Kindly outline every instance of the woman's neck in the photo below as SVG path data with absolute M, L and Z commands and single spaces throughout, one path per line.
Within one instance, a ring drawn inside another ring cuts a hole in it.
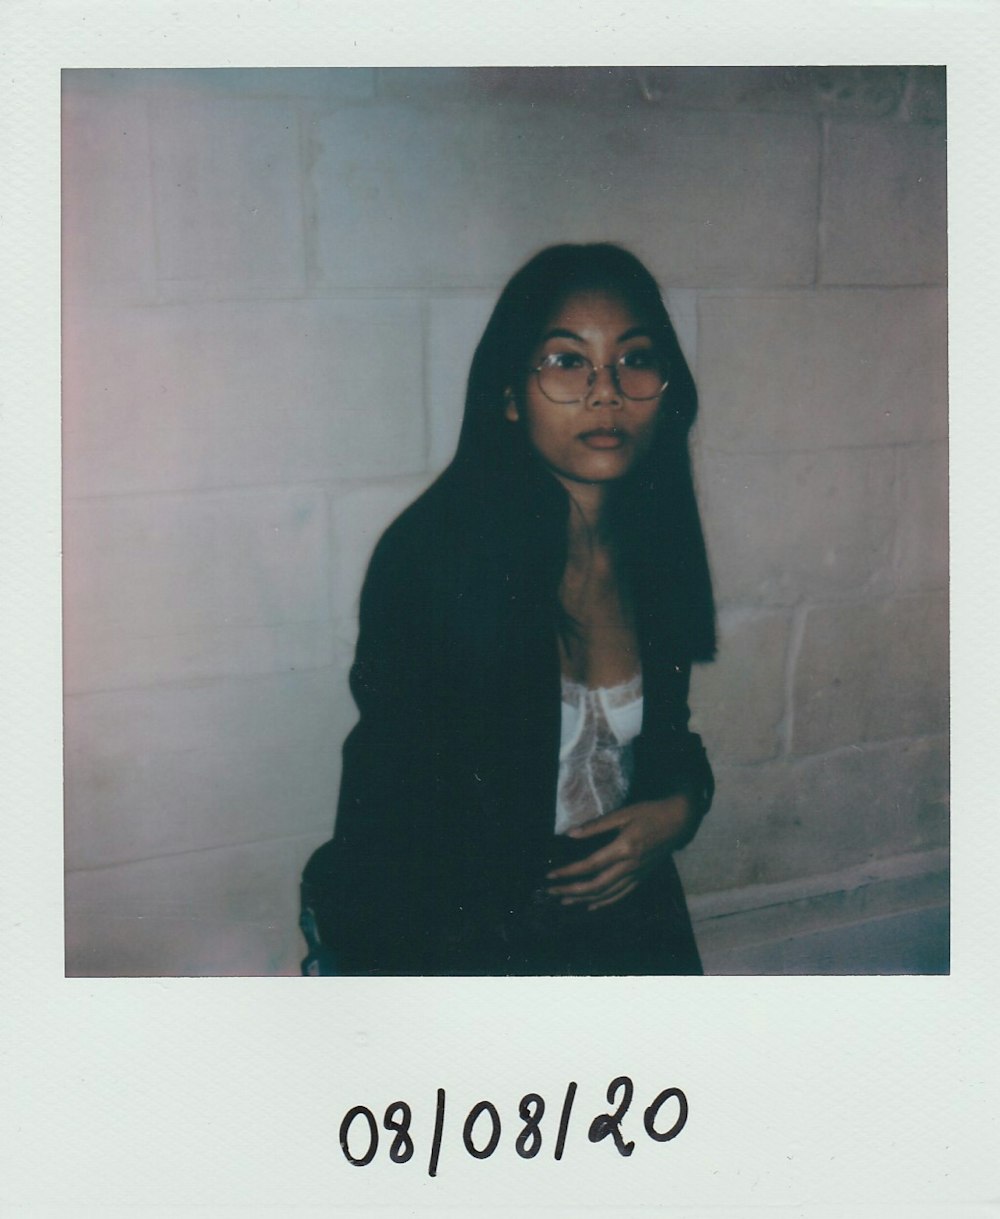
M 606 520 L 607 488 L 601 484 L 576 483 L 565 487 L 571 500 L 568 522 L 568 558 L 571 563 L 592 559 L 596 552 L 606 551 L 608 547 Z
M 560 656 L 563 675 L 589 687 L 611 687 L 630 680 L 641 666 L 628 590 L 622 585 L 614 544 L 608 533 L 603 497 L 577 497 L 571 490 L 567 559 L 559 590 L 560 601 L 571 628 L 560 634 Z

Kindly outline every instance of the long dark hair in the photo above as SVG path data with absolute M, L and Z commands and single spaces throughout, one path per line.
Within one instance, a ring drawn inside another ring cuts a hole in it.
M 714 603 L 688 453 L 688 433 L 697 411 L 697 392 L 655 280 L 635 255 L 611 243 L 556 245 L 540 251 L 517 272 L 503 290 L 476 351 L 469 376 L 464 417 L 456 454 L 438 487 L 452 500 L 454 517 L 461 532 L 474 531 L 476 548 L 494 562 L 494 569 L 515 594 L 550 607 L 555 622 L 561 624 L 558 589 L 566 561 L 570 499 L 562 485 L 545 470 L 531 446 L 523 424 L 512 424 L 504 415 L 505 390 L 523 393 L 531 357 L 547 322 L 569 296 L 588 289 L 609 292 L 623 300 L 648 330 L 670 376 L 651 448 L 638 466 L 612 487 L 606 524 L 636 609 L 639 630 L 670 631 L 676 649 L 689 660 L 711 660 L 715 649 Z

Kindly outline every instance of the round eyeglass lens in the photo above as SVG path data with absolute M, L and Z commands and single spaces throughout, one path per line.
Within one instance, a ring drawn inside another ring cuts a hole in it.
M 597 377 L 597 371 L 587 358 L 576 352 L 548 354 L 536 370 L 541 390 L 553 401 L 564 403 L 577 402 L 586 397 Z M 656 398 L 666 387 L 666 379 L 661 362 L 654 352 L 643 349 L 627 353 L 610 366 L 615 383 L 623 396 L 636 400 Z
M 626 397 L 637 400 L 656 398 L 666 387 L 666 378 L 661 361 L 653 351 L 641 349 L 623 355 L 615 365 L 616 378 L 621 391 Z

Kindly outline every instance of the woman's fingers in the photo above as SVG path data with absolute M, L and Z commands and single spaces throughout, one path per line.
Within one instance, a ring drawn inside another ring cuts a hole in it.
M 626 819 L 622 814 L 626 813 L 626 808 L 602 816 L 572 829 L 567 832 L 567 837 L 578 839 L 590 837 L 607 833 L 625 823 Z
M 606 867 L 622 861 L 624 853 L 617 839 L 600 848 L 580 861 L 552 870 L 546 876 L 547 880 L 559 883 L 585 877 L 591 877 Z
M 610 880 L 599 888 L 590 893 L 573 896 L 562 897 L 560 905 L 585 905 L 589 911 L 604 905 L 613 903 L 637 887 L 639 882 L 637 874 L 633 872 L 627 872 L 616 879 Z
M 690 808 L 685 796 L 630 805 L 569 833 L 580 839 L 618 830 L 613 839 L 582 860 L 550 871 L 547 875 L 548 893 L 566 905 L 586 904 L 591 911 L 618 901 L 636 888 L 642 875 L 654 861 L 673 845 L 677 837 L 677 828 Z
M 602 848 L 593 854 L 575 863 L 552 870 L 546 876 L 547 881 L 556 883 L 571 882 L 578 878 L 589 877 L 615 861 L 615 856 L 606 854 L 608 848 Z
M 629 879 L 612 893 L 588 905 L 587 910 L 592 911 L 616 903 L 633 891 L 638 887 L 638 882 L 633 879 Z
M 593 900 L 605 896 L 609 889 L 631 873 L 631 868 L 625 861 L 618 861 L 585 880 L 566 884 L 550 885 L 548 892 L 553 896 L 562 898 L 565 903 Z

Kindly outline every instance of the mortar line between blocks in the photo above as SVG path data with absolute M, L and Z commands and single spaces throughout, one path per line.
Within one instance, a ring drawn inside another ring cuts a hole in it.
M 159 227 L 159 212 L 156 187 L 157 180 L 155 151 L 154 146 L 155 141 L 153 109 L 149 103 L 149 97 L 144 97 L 141 101 L 145 120 L 146 140 L 146 154 L 149 196 L 151 239 L 152 249 L 151 254 L 153 283 L 150 290 L 153 298 L 154 308 L 164 304 L 162 266 L 162 257 Z M 89 293 L 86 304 L 90 304 Z
M 434 412 L 430 397 L 431 392 L 430 379 L 431 341 L 430 337 L 431 321 L 430 301 L 424 295 L 420 301 L 419 317 L 421 332 L 421 388 L 423 428 L 422 446 L 423 470 L 427 471 L 430 467 L 433 441 Z
M 317 842 L 317 835 L 330 835 L 326 825 L 298 833 L 267 836 L 226 843 L 218 843 L 169 851 L 160 851 L 137 857 L 101 863 L 73 865 L 64 868 L 64 879 L 74 876 L 97 873 L 125 868 L 137 867 L 147 864 L 178 860 L 197 855 L 236 851 L 261 847 L 278 847 L 282 844 L 294 844 L 316 842 L 316 846 L 326 839 L 320 837 Z
M 829 125 L 828 120 L 823 116 L 818 116 L 818 146 L 815 238 L 813 276 L 813 284 L 815 288 L 820 287 L 823 262 L 825 232 L 824 227 L 824 208 L 825 182 L 828 160 L 828 150 L 827 146 Z
M 794 696 L 795 674 L 804 638 L 808 605 L 801 604 L 793 610 L 792 624 L 786 657 L 784 680 L 785 714 L 777 729 L 780 745 L 780 757 L 787 760 L 792 756 L 792 749 L 795 715 Z
M 309 141 L 308 122 L 301 99 L 295 99 L 294 108 L 297 127 L 298 182 L 299 216 L 302 242 L 301 253 L 302 262 L 301 269 L 302 299 L 309 299 L 317 281 L 318 252 L 314 229 L 312 225 L 311 185 L 309 173 Z
M 901 535 L 903 490 L 902 485 L 904 475 L 902 469 L 903 463 L 901 454 L 898 450 L 893 454 L 892 471 L 892 534 L 889 544 L 888 556 L 891 586 L 898 594 L 901 590 L 900 584 L 901 553 L 902 549 Z

